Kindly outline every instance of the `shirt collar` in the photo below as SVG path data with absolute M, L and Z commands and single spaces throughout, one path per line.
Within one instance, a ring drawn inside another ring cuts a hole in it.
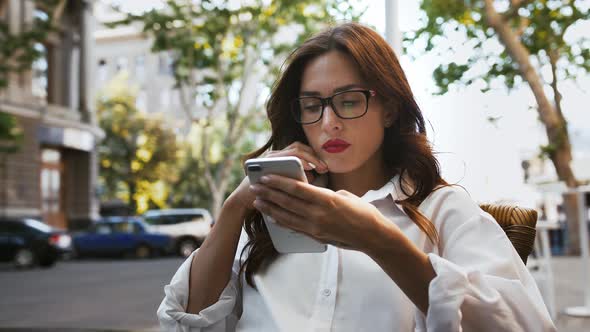
M 403 200 L 408 197 L 402 190 L 399 181 L 400 176 L 401 175 L 397 174 L 394 176 L 379 189 L 371 190 L 367 191 L 361 198 L 365 201 L 370 202 L 378 200 L 384 199 L 388 196 L 390 196 L 394 203 L 398 200 Z M 328 179 L 327 174 L 322 174 L 317 176 L 312 183 L 313 184 L 320 187 L 327 187 Z M 408 181 L 407 177 L 404 177 L 404 188 L 406 188 L 406 192 L 411 192 L 411 186 L 410 181 Z M 399 204 L 395 203 L 400 207 Z

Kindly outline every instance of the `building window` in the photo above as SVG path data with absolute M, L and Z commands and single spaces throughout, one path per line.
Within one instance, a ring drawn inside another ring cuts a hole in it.
M 139 111 L 145 112 L 149 111 L 147 109 L 147 94 L 145 88 L 142 88 L 138 93 L 136 99 L 136 106 Z
M 166 53 L 161 53 L 159 56 L 158 60 L 159 60 L 158 66 L 159 70 L 159 74 L 163 75 L 172 76 L 173 72 L 173 61 L 171 57 Z
M 108 78 L 108 65 L 106 59 L 100 59 L 98 63 L 98 69 L 97 74 L 99 82 L 101 83 L 105 82 Z
M 160 105 L 165 108 L 168 108 L 170 105 L 170 90 L 168 89 L 163 89 L 160 93 Z
M 140 55 L 135 57 L 135 76 L 139 82 L 144 82 L 145 78 L 145 55 Z
M 37 43 L 34 45 L 34 49 L 42 55 L 32 63 L 32 85 L 31 87 L 33 96 L 39 101 L 44 102 L 47 100 L 48 78 L 48 73 L 47 50 L 43 44 Z
M 117 57 L 116 62 L 116 71 L 119 72 L 124 70 L 128 70 L 128 59 L 125 57 Z
M 172 106 L 177 107 L 181 106 L 180 105 L 180 93 L 178 89 L 175 89 L 171 91 L 171 102 Z

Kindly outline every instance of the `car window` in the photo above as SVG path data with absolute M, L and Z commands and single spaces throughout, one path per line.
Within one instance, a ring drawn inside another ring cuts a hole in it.
M 205 217 L 201 214 L 190 214 L 192 215 L 187 215 L 184 221 L 202 221 L 204 218 Z
M 95 232 L 98 234 L 110 234 L 112 233 L 111 229 L 109 225 L 105 223 L 103 223 L 95 226 Z
M 171 225 L 176 224 L 182 222 L 182 216 L 174 215 L 167 215 L 169 216 L 165 216 L 165 222 L 167 225 Z
M 145 217 L 145 221 L 149 224 L 154 225 L 160 225 L 165 223 L 165 220 L 160 216 L 148 216 L 150 217 Z
M 144 231 L 143 226 L 139 223 L 135 222 L 137 223 L 132 223 L 133 233 L 137 234 L 145 232 Z
M 19 232 L 19 228 L 17 223 L 13 222 L 0 222 L 0 233 L 7 234 L 17 233 Z
M 120 223 L 115 223 L 112 225 L 114 233 L 131 233 L 133 232 L 133 228 L 131 223 L 129 222 L 118 222 Z
M 175 224 L 194 221 L 200 221 L 204 219 L 203 215 L 201 214 L 181 214 L 177 215 L 173 215 L 167 216 L 168 220 L 167 221 L 168 224 Z
M 189 214 L 169 214 L 146 216 L 145 220 L 148 224 L 155 225 L 172 225 L 185 222 L 196 221 L 200 221 L 204 220 L 204 215 L 200 213 L 193 213 Z
M 52 230 L 51 226 L 48 225 L 39 221 L 32 219 L 25 219 L 25 221 L 26 225 L 37 230 L 42 232 L 47 233 L 51 232 Z
M 3 222 L 5 223 L 0 223 L 0 233 L 9 234 L 20 234 L 27 233 L 28 231 L 27 227 L 23 224 L 20 222 Z

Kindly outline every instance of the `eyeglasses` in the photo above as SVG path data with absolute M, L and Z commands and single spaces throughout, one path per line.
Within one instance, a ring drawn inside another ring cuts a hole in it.
M 367 113 L 370 96 L 376 96 L 376 92 L 372 90 L 348 90 L 340 92 L 326 98 L 312 96 L 308 97 L 301 97 L 294 99 L 291 103 L 291 111 L 294 117 L 295 121 L 303 125 L 310 124 L 317 122 L 322 118 L 325 107 L 329 105 L 338 117 L 345 119 L 353 119 L 361 117 Z

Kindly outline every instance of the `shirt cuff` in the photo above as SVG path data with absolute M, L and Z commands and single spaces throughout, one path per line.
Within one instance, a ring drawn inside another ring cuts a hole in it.
M 210 306 L 202 310 L 197 314 L 187 313 L 177 300 L 178 296 L 173 288 L 169 285 L 165 287 L 166 297 L 160 308 L 164 310 L 158 310 L 158 315 L 161 321 L 170 320 L 171 323 L 177 323 L 186 326 L 203 328 L 211 326 L 225 319 L 230 316 L 234 308 L 236 302 L 237 292 L 235 285 L 230 282 L 224 289 L 221 294 L 219 300 Z
M 196 314 L 187 313 L 185 309 L 188 303 L 190 269 L 195 251 L 181 266 L 176 273 L 169 284 L 164 287 L 165 296 L 157 312 L 161 327 L 166 330 L 171 329 L 177 330 L 178 325 L 201 328 L 210 326 L 216 324 L 231 315 L 236 303 L 239 292 L 235 281 L 232 277 L 222 292 L 218 301 Z
M 436 277 L 430 282 L 429 289 L 429 305 L 426 317 L 426 327 L 422 327 L 423 330 L 434 331 L 461 331 L 461 323 L 462 317 L 461 306 L 468 288 L 469 280 L 467 274 L 457 265 L 434 254 L 430 253 L 428 256 L 433 268 L 436 273 Z

